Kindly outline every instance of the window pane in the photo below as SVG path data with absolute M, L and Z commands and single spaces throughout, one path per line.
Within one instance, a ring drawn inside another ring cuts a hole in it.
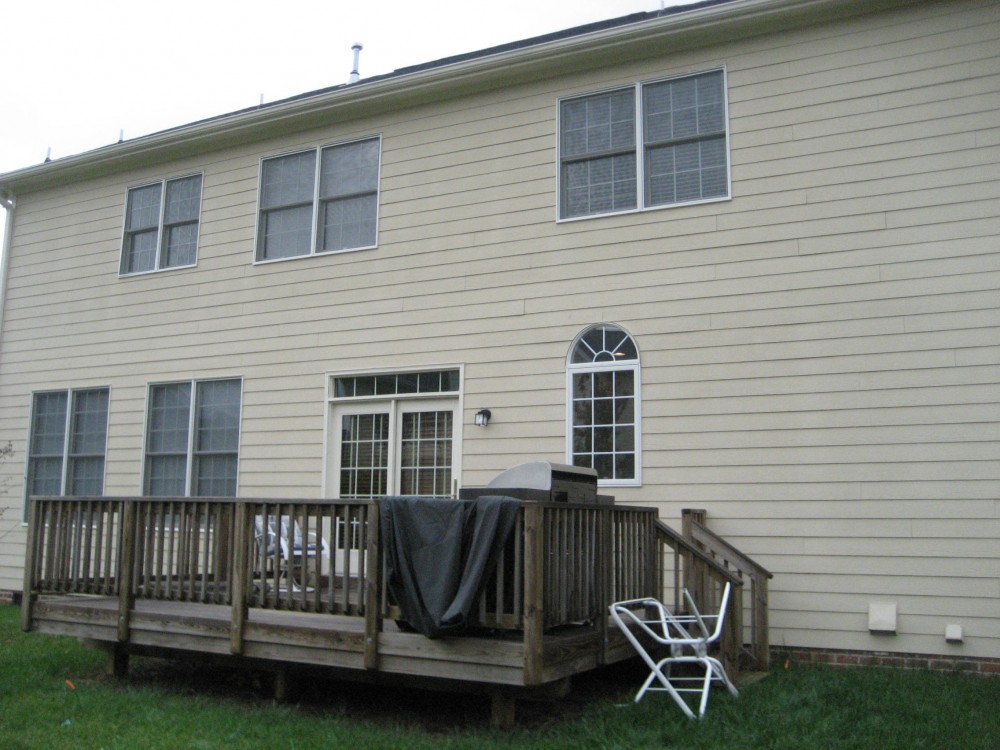
M 129 191 L 127 204 L 126 230 L 130 232 L 143 229 L 155 229 L 159 226 L 160 214 L 161 184 L 157 184 L 138 188 L 134 188 Z
M 722 71 L 715 72 L 643 86 L 645 155 L 647 177 L 645 189 L 646 205 L 659 205 L 727 196 L 728 192 L 723 81 Z
M 599 158 L 563 165 L 563 216 L 568 217 L 633 209 L 637 206 L 635 154 L 629 154 Z
M 262 167 L 261 198 L 261 209 L 267 209 L 301 203 L 307 203 L 311 205 L 313 201 L 315 181 L 315 150 L 301 153 L 265 160 Z
M 155 268 L 158 231 L 155 227 L 151 230 L 126 234 L 123 262 L 122 273 L 136 273 L 150 271 Z
M 162 267 L 174 267 L 194 264 L 196 260 L 198 224 L 185 224 L 165 228 L 165 249 Z
M 651 84 L 643 85 L 644 127 L 644 139 L 647 144 L 717 134 L 725 130 L 723 99 L 723 76 L 721 71 L 714 72 Z
M 340 488 L 340 497 L 352 499 L 357 498 L 366 499 L 383 495 L 387 492 L 388 440 L 388 413 L 346 415 L 342 418 Z
M 66 424 L 67 394 L 64 392 L 36 394 L 34 400 L 32 426 L 31 455 L 56 455 L 61 457 L 63 453 Z
M 312 234 L 312 205 L 268 211 L 262 214 L 261 220 L 262 246 L 261 259 L 279 259 L 310 254 L 310 245 Z
M 242 385 L 239 380 L 219 381 L 206 381 L 197 384 L 197 392 L 195 422 L 195 453 L 192 474 L 192 494 L 196 496 L 235 496 L 237 479 L 241 393 Z
M 320 198 L 334 198 L 355 195 L 362 193 L 376 192 L 378 187 L 379 139 L 371 139 L 365 141 L 346 144 L 325 148 L 322 153 Z
M 240 380 L 205 381 L 198 384 L 198 402 L 196 416 L 196 450 L 200 452 L 236 451 L 238 449 L 241 385 Z
M 635 477 L 635 455 L 630 453 L 628 454 L 620 454 L 615 457 L 615 479 L 631 479 Z
M 44 495 L 57 496 L 62 494 L 62 456 L 52 458 L 36 458 L 31 461 L 29 484 L 29 495 Z
M 635 93 L 633 88 L 613 92 L 564 101 L 561 110 L 561 154 L 564 158 L 611 150 L 633 149 L 635 141 Z
M 164 222 L 168 224 L 197 221 L 199 216 L 202 177 L 199 175 L 167 182 L 166 189 L 166 203 L 164 209 Z
M 150 408 L 148 450 L 151 453 L 188 453 L 188 438 L 190 399 L 190 383 L 185 383 L 154 386 L 150 393 Z
M 177 456 L 168 455 L 164 456 L 147 456 L 147 471 L 146 494 L 154 496 L 184 496 L 186 492 L 186 455 Z
M 75 458 L 71 460 L 68 481 L 67 494 L 83 496 L 98 496 L 103 495 L 104 455 L 99 457 Z
M 377 194 L 360 196 L 329 201 L 323 204 L 320 250 L 331 251 L 371 246 L 376 243 Z
M 409 412 L 403 414 L 400 442 L 401 456 L 400 466 L 401 474 L 400 493 L 406 495 L 416 494 L 445 496 L 451 493 L 452 437 L 452 411 Z
M 236 495 L 237 485 L 237 457 L 233 455 L 196 456 L 193 474 L 193 485 L 192 496 L 205 497 L 232 497 Z
M 73 398 L 73 416 L 69 450 L 71 454 L 101 454 L 105 453 L 109 393 L 106 389 L 75 392 Z

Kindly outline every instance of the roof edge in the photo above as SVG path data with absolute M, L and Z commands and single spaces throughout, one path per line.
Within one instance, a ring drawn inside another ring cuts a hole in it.
M 514 72 L 537 67 L 537 78 L 544 73 L 541 63 L 610 47 L 618 47 L 698 31 L 705 33 L 750 23 L 801 23 L 802 19 L 836 9 L 838 16 L 851 7 L 875 8 L 884 5 L 905 5 L 907 0 L 708 0 L 699 4 L 671 8 L 669 12 L 639 13 L 405 68 L 381 76 L 306 93 L 263 105 L 216 116 L 0 175 L 0 194 L 41 188 L 53 183 L 93 176 L 111 168 L 125 169 L 150 159 L 165 159 L 202 146 L 223 147 L 249 132 L 259 131 L 261 137 L 288 121 L 310 120 L 337 111 L 363 107 L 373 101 L 462 89 L 473 82 L 501 74 L 509 78 Z

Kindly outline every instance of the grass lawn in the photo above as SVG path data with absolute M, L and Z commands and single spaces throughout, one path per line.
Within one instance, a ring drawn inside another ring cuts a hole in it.
M 995 750 L 1000 747 L 1000 680 L 964 676 L 868 669 L 839 671 L 811 668 L 776 669 L 768 678 L 745 689 L 738 700 L 716 691 L 703 722 L 688 721 L 664 694 L 649 695 L 638 706 L 630 700 L 643 675 L 638 669 L 623 668 L 579 678 L 570 697 L 557 703 L 519 704 L 519 726 L 512 732 L 488 728 L 488 701 L 481 697 L 354 685 L 312 678 L 300 685 L 290 704 L 276 705 L 270 700 L 267 682 L 254 674 L 164 660 L 134 659 L 128 680 L 118 682 L 103 675 L 103 654 L 81 648 L 75 640 L 20 632 L 18 608 L 0 605 L 0 750 L 73 748 L 79 750 L 150 748 L 277 748 L 293 750 L 308 748 L 465 748 L 483 750 L 494 748 L 873 748 L 934 748 Z

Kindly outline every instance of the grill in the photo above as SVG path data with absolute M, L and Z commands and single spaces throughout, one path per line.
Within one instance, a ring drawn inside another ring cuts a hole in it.
M 487 495 L 503 495 L 530 502 L 555 502 L 606 505 L 613 505 L 613 496 L 597 495 L 597 474 L 594 469 L 540 461 L 520 464 L 508 469 L 497 476 L 484 488 L 463 488 L 460 492 L 460 499 L 472 499 Z

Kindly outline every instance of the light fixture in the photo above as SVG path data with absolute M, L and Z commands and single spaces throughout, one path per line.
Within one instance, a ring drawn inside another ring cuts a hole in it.
M 474 421 L 476 426 L 485 427 L 488 425 L 492 415 L 490 409 L 480 409 L 475 415 Z

